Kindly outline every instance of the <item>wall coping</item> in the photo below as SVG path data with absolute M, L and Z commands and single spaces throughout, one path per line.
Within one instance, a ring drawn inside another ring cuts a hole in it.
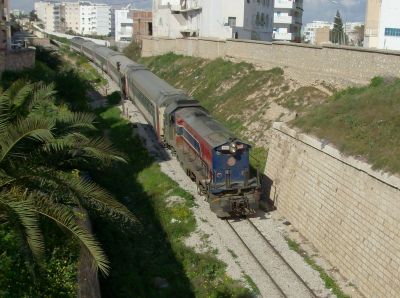
M 331 144 L 326 144 L 314 136 L 307 135 L 289 127 L 283 122 L 276 122 L 272 125 L 274 129 L 302 142 L 303 143 L 316 149 L 356 169 L 363 172 L 372 177 L 400 191 L 400 177 L 396 175 L 381 171 L 372 170 L 372 166 L 364 161 L 359 160 L 351 156 L 346 156 Z
M 322 47 L 323 48 L 337 49 L 339 50 L 356 51 L 360 52 L 375 53 L 380 54 L 391 55 L 400 56 L 400 51 L 392 50 L 375 49 L 358 47 L 345 46 L 341 46 L 332 44 L 323 44 Z
M 230 39 L 232 38 L 226 40 L 226 41 L 242 43 L 247 43 L 260 44 L 271 45 L 274 43 L 272 42 L 256 40 L 239 39 Z

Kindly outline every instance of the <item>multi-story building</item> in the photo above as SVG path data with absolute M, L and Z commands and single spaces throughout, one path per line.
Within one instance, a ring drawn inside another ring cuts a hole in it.
M 1 0 L 0 3 L 0 51 L 10 50 L 11 48 L 11 38 L 10 19 L 9 8 L 9 4 L 8 0 Z
M 115 30 L 114 33 L 115 37 L 115 41 L 120 42 L 128 42 L 132 40 L 133 30 L 133 12 L 128 6 L 127 8 L 121 9 L 116 9 L 113 11 L 114 15 L 114 26 Z
M 141 10 L 134 10 L 133 13 L 133 37 L 136 42 L 141 42 L 142 38 L 145 36 L 152 36 L 153 32 L 152 19 L 152 13 L 151 11 Z
M 320 38 L 322 37 L 316 36 L 322 34 L 327 30 L 317 30 L 323 28 L 327 28 L 328 32 L 328 40 L 326 41 L 329 41 L 329 30 L 333 30 L 333 24 L 332 22 L 320 21 L 314 21 L 310 23 L 308 23 L 304 26 L 303 37 L 305 42 L 312 44 L 319 44 L 325 40 L 325 38 Z
M 107 36 L 111 34 L 111 6 L 110 6 L 106 4 L 100 4 L 94 3 L 95 9 L 95 28 L 96 28 L 94 32 L 95 35 Z
M 175 38 L 196 37 L 202 37 L 224 39 L 234 38 L 239 39 L 249 39 L 271 41 L 272 37 L 273 0 L 222 0 L 218 1 L 212 0 L 154 0 L 153 5 L 153 36 L 163 36 Z
M 302 26 L 303 6 L 303 0 L 275 0 L 274 7 L 273 32 L 273 39 L 279 41 L 284 41 L 301 42 L 301 30 Z
M 396 0 L 368 0 L 365 21 L 365 28 L 364 47 L 395 50 L 400 50 L 400 1 Z
M 62 7 L 61 9 L 62 4 L 58 2 L 44 1 L 35 2 L 34 7 L 37 15 L 39 19 L 43 24 L 45 29 L 52 32 L 57 32 L 61 31 L 61 29 Z
M 71 31 L 75 33 L 78 33 L 80 29 L 80 3 L 78 2 L 65 2 L 64 5 L 64 13 L 65 11 L 64 17 L 65 27 L 65 31 Z
M 62 2 L 41 1 L 35 3 L 35 9 L 39 19 L 43 22 L 44 26 L 47 31 L 56 32 L 72 31 L 79 34 L 86 35 L 95 35 L 108 36 L 111 32 L 111 9 L 110 5 L 93 3 L 88 1 L 72 2 Z

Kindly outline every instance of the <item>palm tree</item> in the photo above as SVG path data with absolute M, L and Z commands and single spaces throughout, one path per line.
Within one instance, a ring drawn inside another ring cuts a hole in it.
M 24 243 L 28 245 L 34 259 L 40 262 L 44 251 L 44 244 L 39 222 L 42 217 L 48 218 L 77 238 L 93 258 L 93 266 L 108 275 L 109 267 L 108 260 L 96 239 L 82 224 L 82 207 L 123 221 L 135 222 L 133 215 L 121 204 L 114 200 L 109 193 L 91 181 L 87 176 L 78 170 L 125 160 L 106 139 L 89 137 L 89 133 L 94 130 L 94 116 L 86 113 L 73 113 L 64 106 L 53 105 L 55 92 L 53 86 L 40 83 L 32 84 L 18 81 L 5 91 L 0 90 L 0 223 L 6 221 L 21 234 Z

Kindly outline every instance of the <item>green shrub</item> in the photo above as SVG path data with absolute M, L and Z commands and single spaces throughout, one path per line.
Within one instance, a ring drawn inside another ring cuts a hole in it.
M 109 105 L 116 105 L 120 103 L 121 99 L 121 93 L 118 91 L 114 91 L 114 92 L 110 94 L 107 96 L 107 100 Z

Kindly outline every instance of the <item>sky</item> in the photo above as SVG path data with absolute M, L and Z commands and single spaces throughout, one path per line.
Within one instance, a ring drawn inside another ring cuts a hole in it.
M 365 4 L 367 0 L 304 0 L 304 7 L 303 23 L 305 24 L 314 20 L 333 21 L 336 11 L 339 10 L 342 16 L 344 22 L 351 22 L 364 21 L 365 9 Z M 152 0 L 136 0 L 132 1 L 126 0 L 92 0 L 93 2 L 114 4 L 133 3 L 138 8 L 150 8 Z M 33 10 L 34 0 L 10 0 L 12 10 L 13 9 L 21 9 L 27 11 Z

